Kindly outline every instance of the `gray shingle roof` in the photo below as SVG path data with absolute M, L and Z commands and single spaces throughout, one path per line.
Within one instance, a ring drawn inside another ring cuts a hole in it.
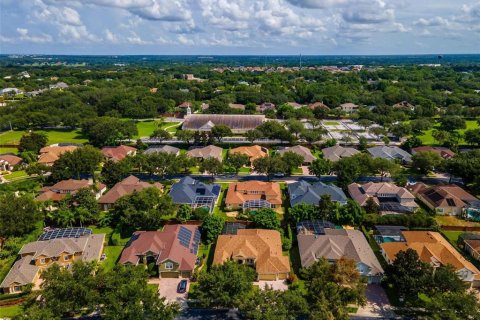
M 210 114 L 193 114 L 186 117 L 182 127 L 183 130 L 198 130 L 203 127 L 204 130 L 208 130 L 208 128 L 211 128 L 211 124 L 216 125 L 225 125 L 234 130 L 249 130 L 254 129 L 260 125 L 265 121 L 265 115 L 232 115 Z M 210 125 L 206 125 L 209 123 L 210 121 Z
M 322 149 L 323 157 L 324 158 L 329 160 L 333 162 L 340 160 L 342 158 L 349 157 L 354 155 L 360 153 L 359 151 L 353 148 L 347 147 L 343 147 L 339 145 L 338 145 Z
M 322 195 L 327 194 L 331 196 L 332 201 L 336 201 L 344 205 L 347 201 L 347 198 L 345 194 L 342 189 L 336 186 L 332 185 L 328 185 L 321 182 L 318 182 L 312 185 L 307 182 L 303 180 L 299 181 L 288 185 L 288 189 L 290 197 L 291 206 L 294 206 L 300 203 L 312 204 L 313 205 L 318 205 Z
M 183 178 L 177 183 L 173 184 L 170 191 L 170 195 L 172 198 L 174 203 L 179 204 L 193 204 L 198 196 L 205 197 L 212 197 L 217 198 L 219 195 L 214 193 L 214 189 L 219 185 L 211 184 L 206 184 L 202 182 L 187 176 Z
M 310 266 L 321 257 L 331 260 L 337 260 L 343 257 L 351 259 L 358 263 L 362 263 L 366 265 L 370 268 L 368 275 L 374 276 L 375 275 L 383 274 L 383 269 L 368 243 L 364 235 L 357 230 L 333 229 L 325 229 L 325 235 L 299 234 L 297 237 L 302 267 L 306 268 Z
M 396 146 L 389 147 L 391 146 L 378 146 L 367 149 L 371 156 L 375 158 L 383 158 L 391 160 L 398 159 L 399 159 L 405 162 L 410 162 L 412 161 L 411 156 L 412 155 Z
M 157 152 L 163 152 L 177 155 L 180 151 L 178 148 L 166 145 L 163 146 L 149 147 L 146 151 L 145 149 L 145 154 L 151 154 Z
M 303 163 L 309 163 L 313 162 L 316 158 L 312 154 L 309 148 L 297 145 L 292 147 L 287 147 L 283 149 L 278 151 L 279 154 L 282 155 L 287 152 L 292 152 L 302 156 L 304 159 Z

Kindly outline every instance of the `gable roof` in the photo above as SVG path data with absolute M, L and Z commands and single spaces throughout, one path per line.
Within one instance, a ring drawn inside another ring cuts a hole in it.
M 192 271 L 195 267 L 197 253 L 195 247 L 198 249 L 199 234 L 198 226 L 192 225 L 166 225 L 162 231 L 139 231 L 135 232 L 129 242 L 124 249 L 119 259 L 119 263 L 124 264 L 130 263 L 135 265 L 139 263 L 140 257 L 149 252 L 157 256 L 156 263 L 157 265 L 167 260 L 169 260 L 179 264 L 179 270 L 184 271 Z M 186 229 L 190 232 L 190 239 L 186 240 L 187 245 L 182 245 L 180 239 L 184 237 L 178 235 Z
M 132 175 L 119 182 L 116 184 L 105 194 L 97 201 L 101 204 L 112 204 L 116 202 L 120 198 L 126 195 L 132 194 L 134 192 L 138 192 L 144 189 L 152 187 L 156 188 L 162 191 L 163 189 L 163 185 L 157 182 L 153 184 L 146 182 L 142 181 L 138 178 Z
M 480 275 L 480 271 L 470 262 L 463 257 L 452 245 L 437 232 L 427 231 L 403 231 L 402 233 L 406 241 L 407 242 L 391 242 L 380 244 L 383 250 L 389 260 L 394 261 L 397 254 L 401 251 L 405 251 L 410 248 L 416 251 L 423 262 L 430 263 L 437 261 L 444 265 L 452 265 L 456 271 L 466 268 L 474 273 L 478 277 Z
M 195 148 L 188 151 L 187 154 L 188 156 L 196 158 L 204 158 L 202 159 L 214 158 L 220 161 L 222 161 L 223 157 L 223 149 L 219 147 L 212 145 L 204 147 L 196 148 Z
M 0 163 L 3 161 L 7 163 L 12 166 L 15 166 L 19 164 L 23 161 L 22 158 L 19 157 L 12 154 L 1 154 L 0 157 Z
M 102 148 L 101 152 L 105 157 L 114 161 L 119 161 L 123 159 L 129 155 L 137 151 L 137 149 L 133 147 L 122 145 L 114 147 L 106 147 Z
M 371 155 L 372 157 L 377 158 L 383 158 L 391 160 L 398 159 L 399 159 L 406 162 L 410 162 L 412 161 L 411 156 L 409 153 L 403 150 L 396 146 L 378 146 L 367 149 L 367 150 Z
M 38 162 L 39 163 L 47 164 L 52 163 L 59 159 L 60 155 L 66 152 L 71 152 L 78 148 L 78 146 L 70 145 L 66 146 L 62 146 L 58 145 L 56 146 L 48 146 L 41 149 L 40 148 L 40 153 L 39 157 Z
M 229 153 L 232 154 L 238 153 L 247 155 L 249 158 L 251 162 L 259 158 L 266 157 L 268 154 L 264 151 L 262 147 L 258 145 L 254 145 L 252 146 L 241 146 L 230 150 Z
M 329 260 L 338 260 L 343 257 L 354 260 L 357 263 L 362 263 L 366 265 L 371 269 L 368 275 L 374 275 L 383 274 L 383 269 L 380 264 L 364 235 L 358 230 L 332 229 L 324 229 L 325 234 L 321 235 L 305 234 L 299 234 L 297 237 L 302 267 L 307 268 L 316 262 L 319 258 L 323 257 Z
M 56 257 L 65 252 L 71 254 L 80 254 L 81 260 L 86 262 L 98 260 L 102 252 L 105 238 L 105 234 L 91 234 L 77 238 L 58 238 L 46 241 L 37 241 L 25 244 L 19 252 L 19 258 L 12 267 L 0 286 L 3 288 L 8 287 L 13 284 L 24 285 L 31 284 L 40 268 L 34 265 L 31 261 L 41 257 L 49 258 Z
M 316 159 L 311 152 L 311 150 L 303 146 L 298 145 L 291 147 L 287 147 L 280 150 L 277 152 L 281 155 L 283 155 L 287 152 L 292 152 L 297 154 L 303 157 L 304 159 L 303 163 L 310 163 L 314 161 Z
M 216 199 L 218 196 L 220 191 L 220 187 L 215 184 L 206 184 L 200 181 L 193 179 L 190 177 L 184 177 L 177 183 L 173 184 L 170 191 L 170 195 L 172 198 L 174 203 L 179 204 L 193 204 L 198 197 L 212 197 Z
M 440 155 L 442 158 L 447 159 L 451 158 L 456 155 L 453 151 L 448 148 L 444 147 L 421 146 L 420 146 L 419 147 L 413 148 L 412 151 L 413 154 L 420 152 L 434 152 Z
M 180 149 L 178 148 L 167 145 L 162 145 L 164 146 L 154 146 L 150 147 L 143 153 L 148 154 L 157 153 L 155 152 L 161 153 L 163 152 L 176 155 L 180 153 Z
M 330 195 L 332 201 L 336 201 L 342 203 L 346 203 L 347 199 L 345 194 L 342 189 L 336 186 L 327 184 L 320 182 L 315 183 L 312 185 L 304 180 L 299 181 L 294 183 L 288 184 L 288 190 L 290 197 L 290 202 L 292 207 L 298 204 L 303 203 L 314 205 L 318 205 L 320 201 L 322 195 L 326 194 Z
M 253 229 L 238 229 L 237 235 L 219 235 L 217 242 L 213 262 L 215 264 L 220 264 L 235 257 L 248 258 L 255 259 L 255 267 L 258 274 L 273 274 L 290 272 L 290 265 L 288 257 L 283 255 L 280 233 L 275 230 Z
M 68 194 L 72 194 L 81 189 L 85 188 L 89 188 L 93 186 L 93 182 L 86 179 L 79 180 L 71 179 L 63 180 L 58 182 L 52 186 L 42 188 L 39 195 L 36 198 L 36 200 L 41 201 L 53 200 L 54 201 L 59 201 L 66 197 Z M 94 187 L 98 190 L 103 190 L 106 186 L 102 183 L 98 182 Z
M 232 115 L 210 114 L 192 114 L 186 116 L 185 120 L 182 126 L 182 130 L 198 130 L 204 126 L 208 121 L 215 125 L 220 125 L 220 124 L 228 126 L 231 130 L 249 130 L 254 129 L 260 125 L 265 121 L 265 115 Z
M 323 157 L 324 158 L 329 160 L 333 162 L 340 160 L 342 158 L 349 157 L 354 155 L 360 153 L 358 150 L 350 147 L 345 147 L 338 145 L 336 145 L 331 147 L 322 149 Z

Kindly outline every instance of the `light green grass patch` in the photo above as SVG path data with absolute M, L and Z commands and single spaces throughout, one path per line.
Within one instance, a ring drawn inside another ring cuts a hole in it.
M 0 307 L 0 318 L 12 318 L 21 314 L 22 311 L 20 303 L 19 305 L 5 306 Z
M 82 144 L 88 141 L 82 135 L 80 129 L 73 130 L 55 129 L 48 129 L 44 130 L 39 130 L 35 132 L 47 134 L 48 140 L 48 144 L 69 143 L 77 143 Z M 21 138 L 27 131 L 9 131 L 0 134 L 0 144 L 5 145 L 18 145 Z
M 137 122 L 136 124 L 138 132 L 138 136 L 134 136 L 134 139 L 139 139 L 137 138 L 149 136 L 153 133 L 155 129 L 157 129 L 160 122 L 156 121 L 144 121 L 140 122 Z
M 480 226 L 480 223 L 476 222 L 468 221 L 458 218 L 454 216 L 444 216 L 438 215 L 434 218 L 439 226 L 472 226 L 476 227 Z
M 247 167 L 242 167 L 241 169 L 240 167 L 239 174 L 249 174 L 251 172 L 251 168 Z
M 26 170 L 18 170 L 20 171 L 15 171 L 10 174 L 3 176 L 8 180 L 16 179 L 22 177 L 26 177 L 28 176 L 25 171 Z
M 340 125 L 340 123 L 335 121 L 327 121 L 323 122 L 324 125 L 331 126 L 335 126 Z
M 0 147 L 0 154 L 10 153 L 17 154 L 18 152 L 18 148 L 2 147 Z
M 443 232 L 450 242 L 456 244 L 459 236 L 463 233 L 466 233 L 462 231 L 443 231 Z

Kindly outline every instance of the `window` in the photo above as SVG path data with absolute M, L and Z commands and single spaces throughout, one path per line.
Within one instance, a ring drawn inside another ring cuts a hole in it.
M 173 269 L 173 263 L 171 262 L 166 262 L 165 265 L 165 269 L 169 270 Z
M 45 264 L 46 262 L 45 258 L 41 258 L 40 260 L 40 264 Z
M 14 292 L 21 292 L 22 291 L 22 287 L 20 286 L 14 286 Z
M 64 261 L 66 261 L 70 260 L 70 255 L 65 255 L 64 257 Z

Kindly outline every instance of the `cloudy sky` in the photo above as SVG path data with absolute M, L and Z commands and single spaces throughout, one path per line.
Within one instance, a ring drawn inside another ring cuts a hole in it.
M 315 55 L 334 54 L 392 54 L 425 53 L 480 53 L 480 0 L 475 0 L 0 0 L 0 53 L 94 54 L 311 54 Z

